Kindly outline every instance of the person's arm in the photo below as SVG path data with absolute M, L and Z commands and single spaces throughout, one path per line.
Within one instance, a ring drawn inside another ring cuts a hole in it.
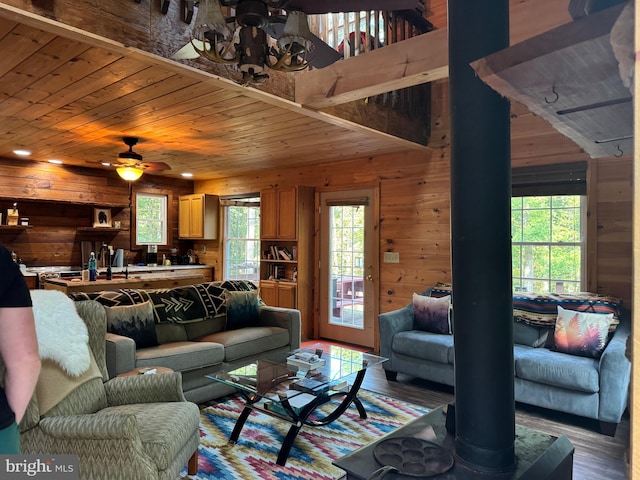
M 6 369 L 4 387 L 8 402 L 15 414 L 17 424 L 22 419 L 36 385 L 40 370 L 40 361 L 32 307 L 21 307 L 19 308 L 0 308 L 0 353 Z

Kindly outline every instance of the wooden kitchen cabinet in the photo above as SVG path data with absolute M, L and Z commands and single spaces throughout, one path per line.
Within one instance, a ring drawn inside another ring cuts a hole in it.
M 298 187 L 267 189 L 261 192 L 261 241 L 260 296 L 267 305 L 300 310 L 302 319 L 302 336 L 309 339 L 312 334 L 313 314 L 313 273 L 312 266 L 314 255 L 314 190 L 310 187 Z M 280 250 L 286 251 L 288 255 L 280 256 Z
M 274 281 L 264 280 L 260 282 L 260 297 L 267 305 L 278 306 L 284 308 L 291 308 L 295 309 L 297 304 L 296 293 L 296 284 L 292 282 Z
M 296 240 L 297 236 L 297 210 L 296 206 L 298 189 L 294 187 L 290 188 L 282 188 L 265 190 L 261 192 L 261 239 Z
M 207 194 L 192 194 L 179 196 L 179 238 L 184 239 L 215 240 L 218 238 L 218 221 L 219 203 L 218 196 Z

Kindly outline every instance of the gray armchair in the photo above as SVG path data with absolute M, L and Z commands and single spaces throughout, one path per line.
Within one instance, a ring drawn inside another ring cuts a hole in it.
M 22 452 L 26 454 L 79 454 L 79 478 L 84 479 L 127 480 L 176 479 L 186 463 L 190 475 L 197 472 L 197 451 L 199 443 L 199 410 L 196 404 L 185 401 L 179 373 L 120 377 L 109 380 L 105 359 L 106 314 L 103 306 L 94 301 L 76 302 L 76 309 L 87 325 L 89 333 L 89 345 L 102 376 L 82 383 L 46 413 L 42 415 L 35 395 L 20 425 Z

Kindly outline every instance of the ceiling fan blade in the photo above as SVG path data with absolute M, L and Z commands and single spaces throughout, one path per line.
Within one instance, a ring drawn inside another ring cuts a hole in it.
M 199 55 L 195 49 L 194 45 L 201 50 L 205 49 L 204 48 L 204 42 L 195 39 L 191 41 L 194 43 L 189 42 L 172 55 L 170 58 L 178 60 L 189 59 L 195 59 L 199 57 Z
M 312 67 L 320 69 L 332 64 L 343 57 L 342 55 L 314 34 L 312 34 L 312 41 L 315 47 L 308 53 L 307 57 Z
M 286 10 L 300 10 L 307 14 L 319 14 L 345 12 L 354 12 L 375 10 L 390 11 L 407 10 L 424 7 L 419 0 L 291 0 L 282 2 L 283 6 Z
M 146 163 L 142 163 L 142 165 L 148 172 L 157 171 L 171 170 L 171 168 L 167 163 L 163 162 L 144 162 Z

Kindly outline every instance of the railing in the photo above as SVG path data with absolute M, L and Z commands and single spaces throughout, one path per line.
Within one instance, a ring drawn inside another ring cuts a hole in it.
M 341 13 L 308 16 L 311 30 L 324 41 L 342 54 L 345 59 L 353 56 L 425 33 L 433 29 L 432 25 L 417 11 L 388 12 L 371 10 L 373 11 Z
M 433 30 L 433 26 L 418 10 L 393 12 L 377 11 L 372 11 L 315 15 L 309 16 L 310 29 L 320 38 L 339 52 L 346 59 L 379 48 L 408 39 Z M 365 100 L 391 108 L 413 118 L 424 118 L 427 130 L 429 127 L 430 93 L 430 84 L 426 83 L 371 97 Z

